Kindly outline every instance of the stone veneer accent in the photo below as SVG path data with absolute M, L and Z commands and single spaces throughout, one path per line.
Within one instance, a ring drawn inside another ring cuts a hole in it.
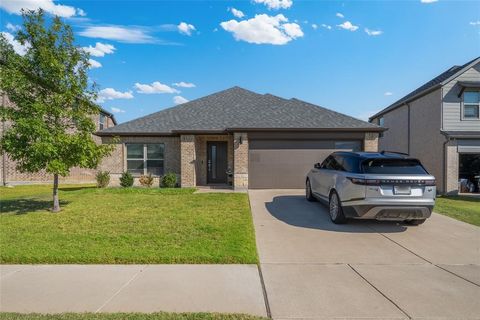
M 445 150 L 446 154 L 446 163 L 447 163 L 445 176 L 446 180 L 445 185 L 446 189 L 443 193 L 450 194 L 457 194 L 459 190 L 459 185 L 458 181 L 459 173 L 459 156 L 457 144 L 457 140 L 452 140 L 447 143 Z M 436 185 L 441 190 L 445 186 Z M 437 182 L 441 179 L 437 179 Z
M 180 164 L 181 176 L 180 181 L 181 183 L 181 187 L 194 187 L 196 184 L 196 174 L 195 170 L 196 164 L 195 136 L 196 135 L 180 135 L 180 153 L 181 157 Z
M 248 189 L 248 160 L 249 148 L 248 133 L 234 133 L 234 181 L 233 181 L 235 189 Z
M 369 152 L 378 152 L 378 141 L 379 135 L 378 133 L 368 132 L 366 134 L 365 132 L 364 145 L 364 151 Z

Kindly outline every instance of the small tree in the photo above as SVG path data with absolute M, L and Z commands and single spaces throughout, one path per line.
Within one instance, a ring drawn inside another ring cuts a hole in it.
M 0 106 L 1 119 L 11 124 L 0 142 L 0 148 L 17 162 L 17 169 L 22 172 L 36 172 L 43 170 L 53 175 L 53 212 L 60 211 L 58 193 L 59 176 L 67 176 L 72 167 L 96 168 L 102 158 L 110 153 L 113 146 L 96 144 L 92 136 L 96 129 L 92 117 L 100 112 L 98 106 L 91 102 L 96 99 L 95 85 L 89 85 L 87 73 L 89 55 L 74 45 L 73 30 L 56 16 L 47 22 L 43 10 L 37 11 L 22 11 L 23 27 L 16 35 L 16 40 L 27 48 L 24 56 L 17 55 L 4 37 L 0 35 L 0 90 L 13 103 L 14 107 Z

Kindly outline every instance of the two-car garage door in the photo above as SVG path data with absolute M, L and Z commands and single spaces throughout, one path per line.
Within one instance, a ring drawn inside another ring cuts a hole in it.
M 292 188 L 304 188 L 305 180 L 306 175 L 315 163 L 323 161 L 330 153 L 340 150 L 352 150 L 359 151 L 362 147 L 362 140 L 332 140 L 310 139 L 249 139 L 249 188 L 254 189 L 266 189 L 277 188 L 281 189 Z

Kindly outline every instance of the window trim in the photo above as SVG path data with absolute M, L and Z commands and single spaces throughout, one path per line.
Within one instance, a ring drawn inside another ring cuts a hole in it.
M 380 127 L 384 127 L 385 121 L 385 120 L 384 116 L 380 116 L 378 119 L 378 124 Z M 384 133 L 383 131 L 379 133 L 379 138 L 383 138 L 384 137 Z
M 165 153 L 166 151 L 164 142 L 154 143 L 132 142 L 124 143 L 125 155 L 125 162 L 124 164 L 125 172 L 129 172 L 128 169 L 128 160 L 134 161 L 143 160 L 143 172 L 142 174 L 130 172 L 134 177 L 138 177 L 144 175 L 148 175 L 148 168 L 147 164 L 149 160 L 153 161 L 154 160 L 158 161 L 162 161 L 163 165 L 163 172 L 165 172 Z M 147 147 L 149 145 L 163 145 L 163 158 L 148 158 L 148 154 Z M 142 145 L 143 154 L 143 158 L 128 158 L 128 145 Z M 153 177 L 159 177 L 163 175 L 152 174 Z
M 462 95 L 461 108 L 461 120 L 464 121 L 480 121 L 480 99 L 476 104 L 474 103 L 465 103 L 465 93 L 472 92 L 477 92 L 479 95 L 480 98 L 480 90 L 465 90 Z M 479 116 L 475 118 L 473 117 L 465 117 L 465 105 L 470 106 L 475 106 L 477 107 Z
M 107 116 L 105 114 L 101 113 L 100 112 L 99 119 L 99 130 L 102 130 L 107 128 L 108 127 L 107 122 L 108 124 Z M 103 121 L 102 123 L 102 119 L 103 117 Z

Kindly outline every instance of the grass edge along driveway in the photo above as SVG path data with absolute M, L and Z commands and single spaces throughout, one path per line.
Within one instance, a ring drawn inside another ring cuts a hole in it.
M 444 215 L 448 216 L 457 220 L 465 222 L 473 225 L 480 226 L 480 197 L 468 196 L 442 196 L 436 198 L 436 203 L 434 208 L 434 212 Z
M 259 317 L 242 314 L 230 314 L 208 313 L 175 313 L 159 312 L 150 314 L 140 313 L 74 313 L 52 314 L 30 314 L 8 313 L 0 313 L 0 320 L 79 320 L 158 320 L 265 320 L 266 318 Z
M 126 188 L 114 188 L 98 189 L 93 186 L 77 185 L 65 185 L 60 187 L 61 213 L 52 213 L 47 210 L 51 205 L 51 185 L 30 185 L 11 188 L 0 188 L 0 263 L 5 264 L 129 264 L 170 263 L 216 263 L 225 264 L 258 262 L 253 225 L 247 194 L 233 193 L 216 193 L 194 194 L 194 189 Z

